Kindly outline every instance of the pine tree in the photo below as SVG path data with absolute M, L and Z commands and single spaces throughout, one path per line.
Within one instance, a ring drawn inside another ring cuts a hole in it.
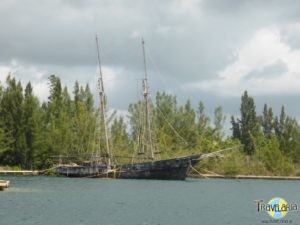
M 249 96 L 248 95 L 247 91 L 245 91 L 241 99 L 241 109 L 240 107 L 241 115 L 241 123 L 240 127 L 241 133 L 241 142 L 244 146 L 244 150 L 247 154 L 251 154 L 254 153 L 255 149 L 255 137 L 258 133 L 258 123 L 256 115 L 255 106 L 253 98 Z
M 6 148 L 4 136 L 5 136 L 3 125 L 3 118 L 1 115 L 0 120 L 0 165 L 2 161 L 2 159 L 1 158 L 3 153 L 7 150 Z M 3 88 L 1 84 L 0 82 L 0 114 L 2 110 L 1 110 L 3 95 Z
M 74 87 L 74 103 L 75 107 L 74 111 L 74 115 L 72 119 L 73 141 L 73 150 L 77 153 L 85 152 L 93 150 L 95 142 L 94 137 L 96 127 L 96 119 L 93 104 L 93 97 L 91 93 L 88 85 L 87 84 L 85 90 L 80 86 L 76 80 Z
M 275 133 L 279 138 L 282 137 L 284 129 L 285 129 L 286 116 L 284 106 L 281 107 L 281 112 L 279 118 L 276 116 L 274 123 L 274 127 Z
M 129 115 L 129 119 L 131 130 L 132 139 L 134 140 L 138 140 L 140 136 L 141 132 L 143 119 L 142 114 L 142 102 L 141 101 L 134 103 L 130 104 L 128 109 Z
M 182 140 L 178 140 L 184 145 L 182 146 L 187 146 L 190 150 L 196 146 L 197 138 L 196 116 L 196 114 L 193 108 L 192 108 L 190 100 L 188 100 L 185 105 L 180 107 L 177 114 L 176 122 L 174 127 L 185 141 L 185 143 L 182 143 Z
M 274 123 L 273 112 L 271 106 L 269 109 L 266 103 L 264 106 L 264 107 L 262 119 L 261 124 L 263 128 L 263 132 L 266 137 L 270 137 L 272 135 L 273 131 Z
M 210 120 L 208 116 L 206 116 L 205 111 L 205 107 L 203 102 L 201 101 L 199 102 L 198 113 L 198 128 L 200 133 L 204 131 L 209 126 Z
M 69 125 L 69 120 L 66 107 L 70 106 L 69 105 L 69 98 L 66 92 L 67 90 L 65 88 L 64 95 L 59 77 L 54 75 L 50 75 L 49 80 L 50 94 L 48 98 L 48 102 L 46 106 L 46 114 L 45 121 L 46 125 L 45 138 L 45 148 L 41 154 L 41 163 L 46 166 L 51 166 L 54 162 L 52 157 L 62 154 L 66 154 L 68 150 L 70 142 L 68 129 Z M 67 106 L 63 105 L 66 104 Z
M 163 151 L 167 151 L 171 149 L 174 150 L 178 141 L 178 136 L 174 131 L 174 127 L 176 122 L 177 108 L 177 101 L 176 96 L 163 92 L 163 93 L 158 92 L 156 96 L 156 104 L 154 116 L 154 124 L 155 129 L 156 137 L 159 137 L 157 141 L 158 148 Z
M 205 107 L 202 101 L 200 101 L 198 107 L 198 112 L 197 110 L 198 118 L 196 123 L 197 129 L 197 151 L 207 152 L 211 152 L 211 151 L 216 148 L 218 143 L 216 141 L 214 129 L 210 125 L 210 120 L 209 116 L 206 115 L 205 111 Z
M 38 99 L 33 95 L 33 91 L 30 81 L 26 86 L 25 90 L 24 107 L 23 106 L 24 113 L 23 122 L 26 147 L 25 154 L 25 167 L 28 169 L 32 168 L 31 169 L 35 167 L 36 144 L 38 133 L 38 123 L 39 123 L 38 119 L 37 114 L 39 110 L 39 104 Z
M 134 152 L 131 146 L 130 140 L 126 129 L 127 128 L 123 118 L 122 116 L 114 118 L 114 119 L 112 123 L 111 130 L 111 141 L 113 144 L 113 151 L 115 156 L 125 156 L 132 155 Z M 122 160 L 120 157 L 118 160 Z
M 231 120 L 232 128 L 231 127 L 232 133 L 232 138 L 237 139 L 239 139 L 240 141 L 241 137 L 240 125 L 239 121 L 236 121 L 234 117 L 235 116 L 231 116 Z
M 25 144 L 23 128 L 23 94 L 22 92 L 23 90 L 20 82 L 17 83 L 15 79 L 8 75 L 6 80 L 7 86 L 5 90 L 3 91 L 0 109 L 0 118 L 2 118 L 2 128 L 4 132 L 3 142 L 5 146 L 5 150 L 6 151 L 2 152 L 1 159 L 2 163 L 10 165 L 15 165 L 24 166 L 25 152 L 24 153 Z
M 76 81 L 74 87 L 74 92 L 73 90 L 74 97 L 75 111 L 77 111 L 79 102 L 83 101 L 82 100 L 80 94 L 80 87 L 78 81 Z
M 86 107 L 86 108 L 88 112 L 92 112 L 94 108 L 92 107 L 94 107 L 94 103 L 93 96 L 90 89 L 89 84 L 86 84 L 84 92 L 84 100 Z
M 226 119 L 226 116 L 223 115 L 223 111 L 221 106 L 219 106 L 215 108 L 214 115 L 214 134 L 216 138 L 216 139 L 220 141 L 223 137 L 223 133 L 222 132 L 224 123 Z
M 49 83 L 50 90 L 50 94 L 48 98 L 48 116 L 55 118 L 57 118 L 60 116 L 61 110 L 63 105 L 62 104 L 63 99 L 62 98 L 62 89 L 61 82 L 58 76 L 54 75 L 52 75 L 49 77 L 50 85 Z

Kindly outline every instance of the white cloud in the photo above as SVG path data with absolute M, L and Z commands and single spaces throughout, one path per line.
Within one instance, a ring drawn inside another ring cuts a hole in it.
M 49 94 L 49 89 L 47 81 L 42 81 L 38 82 L 34 82 L 32 83 L 33 89 L 34 94 L 38 97 L 41 102 L 43 102 L 47 101 Z
M 13 59 L 9 64 L 4 65 L 0 65 L 0 84 L 5 86 L 6 77 L 10 72 L 17 81 L 20 80 L 24 88 L 29 81 L 30 81 L 33 87 L 34 94 L 39 98 L 40 102 L 44 102 L 48 100 L 49 92 L 49 82 L 48 78 L 51 74 L 55 74 L 59 76 L 61 80 L 62 86 L 67 86 L 70 95 L 72 96 L 73 92 L 73 88 L 76 80 L 83 86 L 88 82 L 91 90 L 94 95 L 95 104 L 99 105 L 98 87 L 99 69 L 95 66 L 89 66 L 85 67 L 79 66 L 71 66 L 67 68 L 59 66 L 48 65 L 36 66 Z M 133 88 L 136 83 L 136 77 L 132 74 L 128 74 L 128 69 L 121 67 L 113 67 L 103 64 L 102 69 L 105 91 L 109 99 L 109 104 L 112 106 L 119 105 L 120 98 L 127 98 L 132 97 L 135 93 Z M 126 100 L 126 107 L 129 102 Z
M 161 26 L 161 25 L 157 27 L 155 31 L 156 33 L 162 35 L 166 35 L 171 31 L 171 27 L 169 26 Z
M 0 84 L 2 84 L 2 86 L 5 82 L 6 78 L 10 71 L 10 67 L 8 66 L 3 66 L 5 65 L 1 66 L 0 67 Z
M 184 14 L 185 15 L 197 15 L 199 11 L 199 7 L 201 0 L 174 0 L 172 3 L 171 8 L 171 12 L 176 15 Z
M 40 69 L 39 69 L 35 66 L 23 63 L 21 63 L 17 60 L 16 59 L 12 59 L 10 63 L 6 65 L 0 65 L 0 69 L 1 81 L 6 79 L 6 76 L 10 73 L 14 76 L 22 78 L 21 77 L 28 79 L 26 80 L 39 80 L 43 78 L 45 76 L 46 72 Z
M 41 101 L 45 101 L 47 98 L 49 93 L 48 88 L 47 79 L 46 81 L 45 77 L 48 73 L 47 72 L 40 69 L 35 66 L 24 63 L 20 63 L 18 60 L 14 59 L 7 65 L 0 65 L 0 78 L 1 84 L 5 86 L 5 81 L 8 74 L 11 73 L 12 76 L 16 78 L 16 80 L 20 80 L 24 88 L 28 81 L 30 81 L 33 87 L 34 93 L 38 96 Z
M 192 87 L 203 91 L 216 93 L 220 95 L 233 96 L 240 96 L 244 90 L 248 90 L 255 95 L 271 95 L 275 94 L 279 95 L 284 94 L 300 94 L 300 51 L 295 49 L 291 49 L 289 45 L 282 40 L 282 35 L 278 27 L 273 26 L 268 28 L 259 29 L 241 49 L 236 52 L 236 60 L 219 72 L 217 78 L 209 80 L 205 80 L 194 84 L 189 84 L 184 88 L 188 88 Z M 273 66 L 276 66 L 279 62 L 286 67 L 286 71 L 273 71 L 274 74 L 267 74 L 266 69 Z
M 136 38 L 140 38 L 142 36 L 141 31 L 137 30 L 133 30 L 130 35 L 131 38 L 135 39 Z
M 119 78 L 118 78 L 122 70 L 123 69 L 115 69 L 110 67 L 104 66 L 102 67 L 103 73 L 103 79 L 104 85 L 106 90 L 110 92 L 114 92 L 117 87 L 120 86 L 120 82 Z
M 299 48 L 300 39 L 299 41 L 300 32 L 300 22 L 295 22 L 297 23 L 291 23 L 286 26 L 282 28 L 283 38 L 283 39 L 287 41 L 293 45 L 295 44 Z
M 14 58 L 8 65 L 0 65 L 0 80 L 2 85 L 5 85 L 6 78 L 9 73 L 18 80 L 20 80 L 24 87 L 30 81 L 33 87 L 34 93 L 38 96 L 41 101 L 46 101 L 49 94 L 48 76 L 54 73 L 50 73 L 42 69 L 32 65 L 20 62 Z M 103 79 L 105 83 L 105 87 L 106 91 L 111 92 L 115 91 L 119 87 L 121 82 L 118 78 L 123 69 L 117 69 L 105 66 L 102 67 Z M 99 70 L 97 69 L 94 74 L 94 78 L 91 76 L 87 78 L 87 82 L 92 83 L 99 80 L 98 79 Z M 63 78 L 62 82 L 62 86 L 67 85 L 69 90 L 73 91 L 72 90 L 74 83 L 66 82 Z M 60 68 L 56 68 L 58 77 L 61 72 L 64 76 L 68 75 Z M 74 81 L 81 76 L 77 74 L 77 75 L 73 72 L 70 74 L 74 76 L 72 81 Z M 94 84 L 91 88 L 97 90 L 98 86 Z M 73 70 L 80 70 L 78 67 Z M 79 71 L 80 74 L 84 72 Z M 68 69 L 71 70 L 71 68 Z

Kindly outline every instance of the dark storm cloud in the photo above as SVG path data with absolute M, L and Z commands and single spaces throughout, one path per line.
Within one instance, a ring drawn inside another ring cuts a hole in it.
M 182 89 L 182 85 L 218 77 L 220 72 L 237 60 L 237 53 L 251 38 L 256 31 L 262 28 L 277 25 L 282 33 L 283 40 L 292 48 L 300 48 L 300 32 L 295 32 L 300 22 L 300 1 L 289 0 L 285 1 L 233 0 L 222 1 L 212 0 L 178 0 L 162 1 L 130 0 L 126 1 L 110 0 L 99 1 L 95 0 L 57 0 L 45 1 L 29 0 L 25 1 L 9 0 L 2 0 L 0 4 L 0 66 L 10 65 L 13 59 L 21 64 L 35 66 L 37 70 L 44 71 L 44 75 L 37 78 L 33 75 L 29 77 L 40 82 L 45 81 L 49 75 L 54 73 L 60 75 L 63 82 L 72 88 L 74 81 L 89 82 L 96 90 L 96 62 L 95 33 L 100 36 L 101 54 L 104 67 L 111 69 L 116 76 L 113 80 L 107 81 L 108 85 L 107 91 L 109 95 L 111 105 L 116 108 L 126 109 L 128 104 L 137 96 L 134 90 L 143 75 L 143 65 L 140 39 L 143 35 L 146 42 L 147 57 L 150 79 L 151 91 L 164 90 L 176 94 L 181 101 L 191 98 L 195 105 L 201 98 L 206 104 L 210 114 L 216 105 L 222 105 L 228 114 L 237 114 L 240 98 L 234 97 L 219 96 L 216 89 L 210 92 Z M 251 73 L 250 76 L 267 76 L 271 78 L 286 71 L 286 67 L 280 63 Z M 300 109 L 294 105 L 294 98 L 285 97 L 284 102 L 300 115 Z M 278 106 L 277 97 L 261 98 Z M 25 73 L 21 69 L 17 72 L 19 79 L 26 80 Z M 36 71 L 32 69 L 30 73 Z
M 136 32 L 144 36 L 147 44 L 160 68 L 171 76 L 182 77 L 188 76 L 195 79 L 199 79 L 215 75 L 215 71 L 229 62 L 226 57 L 231 46 L 227 44 L 229 40 L 236 42 L 236 38 L 230 34 L 230 28 L 235 26 L 234 21 L 229 21 L 225 18 L 212 18 L 202 13 L 200 3 L 196 4 L 195 15 L 190 15 L 189 8 L 184 11 L 184 3 L 175 5 L 176 1 L 155 1 L 150 4 L 145 1 L 85 1 L 85 5 L 80 1 L 55 1 L 43 2 L 39 1 L 13 2 L 3 2 L 0 9 L 1 40 L 0 44 L 1 52 L 0 61 L 8 62 L 13 58 L 17 58 L 22 61 L 33 63 L 58 64 L 69 66 L 76 65 L 91 65 L 95 63 L 95 51 L 94 34 L 99 33 L 101 41 L 103 61 L 109 65 L 123 66 L 132 69 L 139 69 L 137 65 L 140 55 L 139 39 L 131 36 Z
M 1 3 L 0 13 L 1 37 L 0 46 L 1 50 L 0 61 L 9 62 L 13 57 L 22 61 L 32 63 L 50 64 L 70 66 L 75 65 L 95 65 L 95 46 L 94 39 L 95 33 L 99 33 L 101 40 L 101 46 L 104 63 L 111 66 L 122 66 L 134 70 L 139 70 L 140 48 L 139 38 L 133 38 L 134 32 L 143 35 L 149 49 L 160 69 L 171 77 L 176 77 L 183 80 L 188 77 L 192 80 L 197 80 L 215 76 L 217 72 L 232 60 L 230 53 L 236 48 L 243 43 L 245 37 L 262 25 L 275 22 L 285 15 L 293 17 L 296 6 L 278 1 L 268 4 L 261 1 L 199 1 L 194 4 L 182 1 L 150 1 L 103 1 L 33 1 L 5 1 Z
M 162 60 L 166 62 L 169 67 L 180 64 L 184 67 L 189 64 L 194 70 L 207 67 L 210 71 L 212 66 L 206 64 L 225 64 L 224 56 L 229 48 L 228 43 L 241 39 L 242 35 L 235 35 L 248 29 L 244 28 L 246 23 L 249 30 L 256 28 L 256 18 L 261 19 L 268 14 L 271 18 L 267 21 L 272 23 L 280 15 L 292 16 L 297 7 L 290 1 L 274 1 L 275 9 L 262 1 L 201 1 L 195 11 L 196 15 L 192 15 L 188 12 L 180 13 L 184 4 L 175 6 L 174 1 L 121 1 L 55 1 L 5 1 L 1 5 L 1 60 L 9 60 L 9 58 L 18 56 L 24 60 L 46 63 L 77 64 L 89 64 L 94 63 L 94 45 L 93 38 L 96 32 L 101 36 L 103 52 L 116 56 L 109 58 L 108 63 L 114 64 L 120 62 L 134 65 L 132 58 L 138 57 L 136 51 L 131 49 L 138 46 L 137 40 L 130 38 L 132 32 L 138 31 L 145 36 L 146 40 L 154 51 L 158 61 Z M 233 12 L 245 13 L 238 18 Z M 211 15 L 208 9 L 216 12 Z

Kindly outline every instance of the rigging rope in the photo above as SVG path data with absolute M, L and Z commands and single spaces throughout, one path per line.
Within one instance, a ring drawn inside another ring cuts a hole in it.
M 162 115 L 164 119 L 175 134 L 187 145 L 189 145 L 189 144 L 176 130 L 172 125 L 167 119 L 166 117 L 158 105 L 157 104 L 157 108 Z M 151 102 L 153 105 L 152 99 Z
M 238 145 L 228 148 L 223 149 L 213 152 L 204 154 L 200 156 L 200 159 L 210 158 L 218 156 L 221 156 L 220 152 L 221 153 L 227 151 L 233 150 L 237 150 L 239 148 L 243 146 L 244 145 Z

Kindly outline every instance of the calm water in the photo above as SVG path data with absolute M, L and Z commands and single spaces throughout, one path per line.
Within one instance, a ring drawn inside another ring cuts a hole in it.
M 47 177 L 0 177 L 0 179 L 9 179 L 12 183 L 12 188 L 0 193 L 0 225 L 31 225 L 35 224 L 50 225 L 158 225 L 185 225 L 226 224 L 245 225 L 262 224 L 262 220 L 270 220 L 266 212 L 257 212 L 254 200 L 261 199 L 268 201 L 274 197 L 281 197 L 290 202 L 300 204 L 300 181 L 225 180 L 217 179 L 189 179 L 185 181 L 162 181 L 128 180 L 82 179 L 78 179 Z M 291 212 L 285 218 L 293 221 L 292 224 L 300 224 L 300 212 Z

